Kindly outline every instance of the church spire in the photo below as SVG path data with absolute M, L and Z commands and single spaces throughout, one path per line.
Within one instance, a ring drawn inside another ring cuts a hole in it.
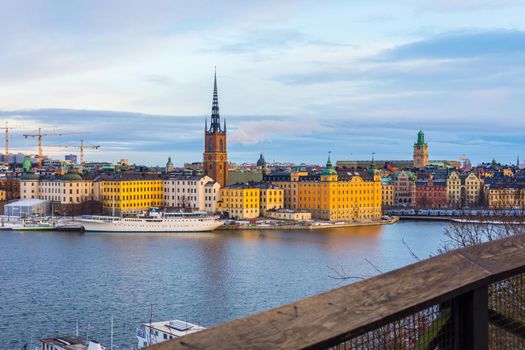
M 209 131 L 212 132 L 222 132 L 220 121 L 219 109 L 218 96 L 217 81 L 216 70 L 215 68 L 214 81 L 213 101 L 212 104 L 211 125 Z

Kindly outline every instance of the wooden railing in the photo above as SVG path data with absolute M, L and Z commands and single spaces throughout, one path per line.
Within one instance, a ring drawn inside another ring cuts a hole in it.
M 149 350 L 195 349 L 313 349 L 324 348 L 347 349 L 504 349 L 525 349 L 525 234 L 449 252 L 378 276 L 251 316 L 220 325 L 200 332 L 148 347 Z

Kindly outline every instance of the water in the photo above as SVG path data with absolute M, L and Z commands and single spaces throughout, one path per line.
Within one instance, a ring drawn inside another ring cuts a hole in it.
M 90 234 L 47 232 L 0 232 L 0 349 L 20 349 L 26 342 L 47 336 L 75 335 L 78 320 L 80 335 L 109 344 L 111 315 L 114 319 L 114 349 L 136 349 L 135 329 L 142 323 L 148 322 L 152 313 L 154 321 L 178 318 L 206 326 L 210 326 L 251 314 L 350 283 L 332 278 L 337 272 L 359 277 L 376 275 L 378 270 L 388 271 L 414 262 L 402 239 L 423 259 L 433 253 L 443 239 L 443 228 L 448 224 L 440 222 L 409 221 L 385 226 L 343 228 L 309 231 L 237 231 L 208 234 Z

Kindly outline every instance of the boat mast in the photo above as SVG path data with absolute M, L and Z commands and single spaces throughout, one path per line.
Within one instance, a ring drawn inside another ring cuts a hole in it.
M 149 338 L 148 342 L 148 346 L 153 345 L 152 340 L 152 336 L 151 338 L 152 332 L 152 304 L 150 304 L 150 318 L 149 327 L 148 338 Z
M 110 345 L 110 350 L 113 350 L 113 315 L 111 315 L 111 328 Z

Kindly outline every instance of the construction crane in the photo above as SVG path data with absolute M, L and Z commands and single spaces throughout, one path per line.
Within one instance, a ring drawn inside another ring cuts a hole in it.
M 84 164 L 84 149 L 98 149 L 101 147 L 98 145 L 86 145 L 84 144 L 84 140 L 80 140 L 80 144 L 78 145 L 54 145 L 51 147 L 55 147 L 74 148 L 78 148 L 80 151 L 80 163 L 81 165 Z
M 40 127 L 37 134 L 23 134 L 23 135 L 26 139 L 29 137 L 37 137 L 38 139 L 38 165 L 37 167 L 39 170 L 42 169 L 43 150 L 42 149 L 42 139 L 43 137 L 52 136 L 59 136 L 75 134 L 81 134 L 77 132 L 71 132 L 49 133 L 42 133 L 42 131 Z
M 9 169 L 9 130 L 8 123 L 6 120 L 5 125 L 5 127 L 0 127 L 0 129 L 5 129 L 5 159 L 4 164 L 6 173 Z

